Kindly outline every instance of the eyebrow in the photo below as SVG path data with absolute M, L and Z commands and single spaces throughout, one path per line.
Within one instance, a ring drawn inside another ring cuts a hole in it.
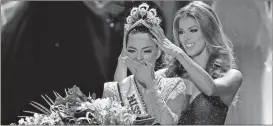
M 190 29 L 194 27 L 198 27 L 197 28 L 199 27 L 195 25 L 192 26 L 187 29 Z
M 143 49 L 152 48 L 152 46 L 146 46 L 148 47 L 144 47 Z
M 190 29 L 194 27 L 198 27 L 197 28 L 199 27 L 195 25 L 192 26 L 187 29 Z M 178 28 L 180 30 L 184 30 L 182 28 Z
M 152 46 L 147 46 L 142 49 L 152 48 Z M 128 48 L 136 49 L 136 48 L 129 46 Z
M 136 48 L 129 46 L 128 48 L 136 49 Z

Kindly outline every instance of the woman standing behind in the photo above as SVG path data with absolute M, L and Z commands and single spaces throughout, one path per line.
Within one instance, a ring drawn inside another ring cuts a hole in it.
M 190 124 L 194 125 L 207 124 L 224 124 L 228 110 L 228 106 L 232 103 L 237 92 L 242 83 L 242 76 L 241 72 L 234 68 L 236 67 L 233 55 L 232 44 L 223 33 L 221 24 L 217 16 L 211 7 L 202 2 L 195 1 L 180 9 L 176 14 L 173 23 L 174 44 L 165 37 L 163 30 L 158 27 L 153 27 L 149 29 L 157 39 L 153 39 L 163 51 L 174 58 L 168 64 L 167 68 L 156 72 L 167 77 L 176 77 L 178 76 L 192 81 L 194 85 L 187 85 L 187 92 L 190 97 L 190 105 L 187 112 L 182 113 L 179 124 Z

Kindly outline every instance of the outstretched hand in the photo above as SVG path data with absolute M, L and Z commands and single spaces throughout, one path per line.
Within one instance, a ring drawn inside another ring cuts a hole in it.
M 154 71 L 154 67 L 146 58 L 141 62 L 136 61 L 128 57 L 127 57 L 124 59 L 125 63 L 130 70 L 134 75 L 136 79 L 136 80 L 140 81 L 140 82 L 145 84 L 148 89 L 152 87 L 153 87 L 153 82 L 155 78 Z
M 180 53 L 184 51 L 179 47 L 174 44 L 166 37 L 162 28 L 158 26 L 154 26 L 149 28 L 150 32 L 154 35 L 156 39 L 152 39 L 162 50 L 163 51 L 168 54 L 174 57 L 177 57 L 179 54 Z

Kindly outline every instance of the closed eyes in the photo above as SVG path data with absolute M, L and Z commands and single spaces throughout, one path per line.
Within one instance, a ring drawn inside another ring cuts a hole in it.
M 135 50 L 130 49 L 126 50 L 131 53 L 135 52 Z
M 145 53 L 151 53 L 153 51 L 151 50 L 144 50 Z
M 137 51 L 133 49 L 128 49 L 126 50 L 130 53 L 133 53 Z M 150 49 L 142 51 L 145 53 L 151 53 L 153 51 Z

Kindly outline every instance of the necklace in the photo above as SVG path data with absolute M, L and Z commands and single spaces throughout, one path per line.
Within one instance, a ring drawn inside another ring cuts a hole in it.
M 139 95 L 141 103 L 144 108 L 146 112 L 147 114 L 148 112 L 148 111 L 145 103 L 143 97 L 143 95 L 142 95 L 138 86 L 136 83 L 137 83 L 133 77 L 133 80 L 132 80 L 134 84 L 137 89 L 137 94 Z

